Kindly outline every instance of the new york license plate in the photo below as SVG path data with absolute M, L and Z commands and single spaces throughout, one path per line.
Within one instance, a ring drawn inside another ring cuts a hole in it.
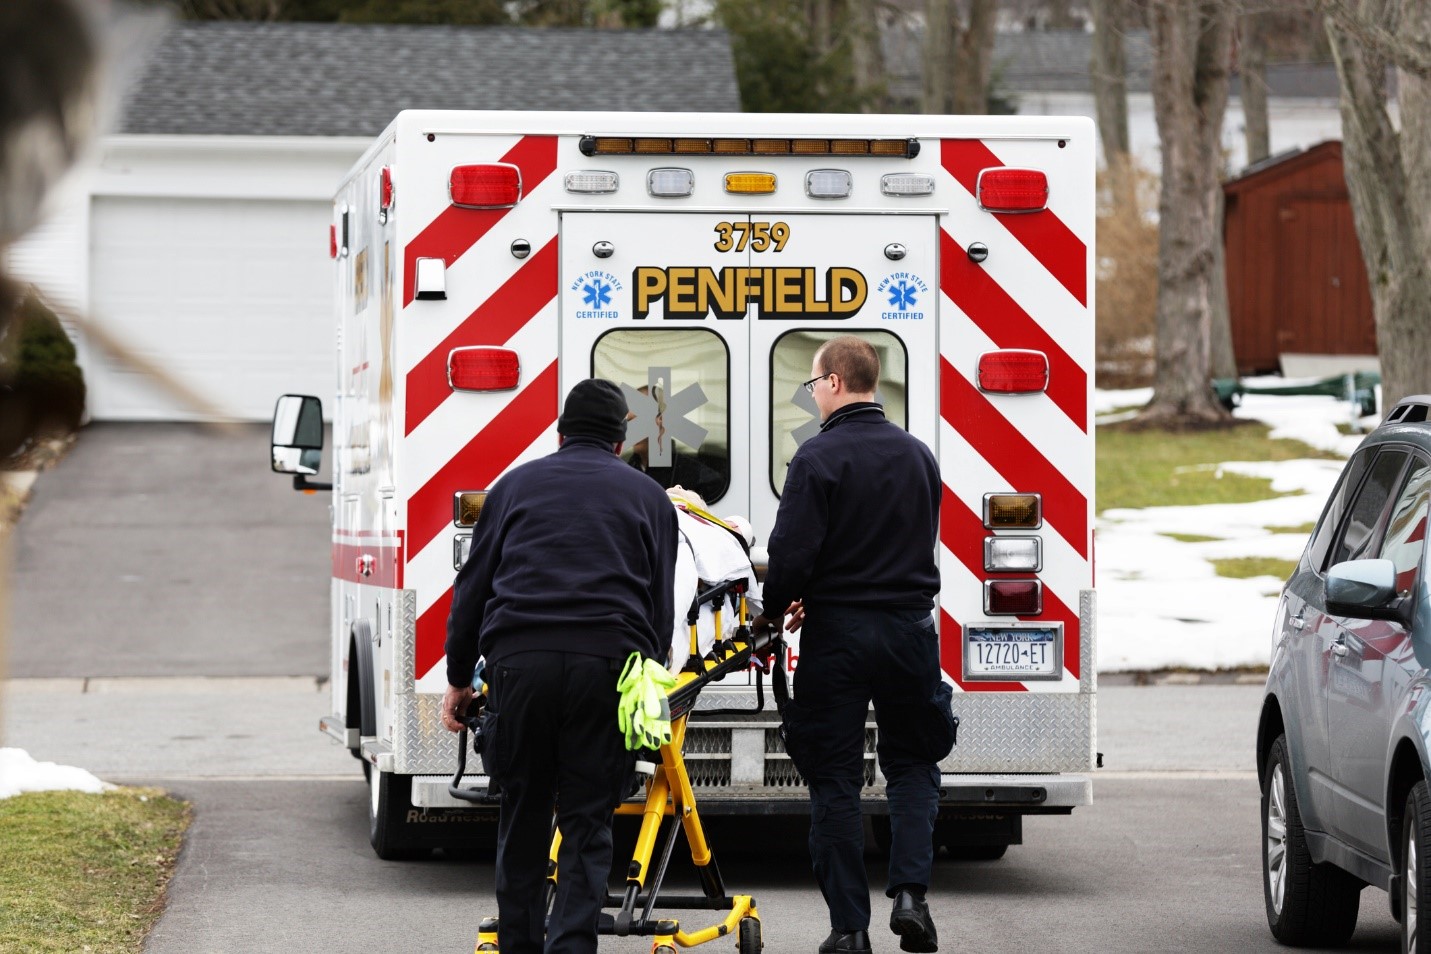
M 966 630 L 965 673 L 968 678 L 1056 678 L 1061 672 L 1059 647 L 1060 633 L 1058 627 L 1011 627 L 971 626 Z

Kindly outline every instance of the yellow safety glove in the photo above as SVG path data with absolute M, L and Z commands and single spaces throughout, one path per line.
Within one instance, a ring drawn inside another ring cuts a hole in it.
M 628 658 L 617 685 L 620 698 L 618 709 L 618 726 L 624 737 L 628 751 L 657 748 L 671 741 L 670 711 L 666 692 L 676 685 L 676 680 L 663 665 L 634 651 Z

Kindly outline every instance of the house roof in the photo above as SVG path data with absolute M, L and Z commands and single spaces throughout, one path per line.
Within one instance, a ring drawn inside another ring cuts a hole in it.
M 1333 162 L 1340 166 L 1342 161 L 1342 142 L 1337 140 L 1329 140 L 1304 149 L 1294 149 L 1271 156 L 1247 167 L 1235 178 L 1225 181 L 1223 187 L 1225 193 L 1232 195 L 1259 188 L 1269 182 L 1317 164 L 1325 162 Z
M 382 131 L 400 109 L 452 109 L 675 111 L 737 112 L 740 106 L 728 34 L 719 30 L 620 30 L 303 23 L 177 22 L 160 39 L 125 100 L 120 132 L 138 134 L 325 136 L 372 136 Z

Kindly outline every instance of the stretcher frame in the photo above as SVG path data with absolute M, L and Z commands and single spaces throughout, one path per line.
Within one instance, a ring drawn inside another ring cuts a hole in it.
M 599 936 L 652 936 L 652 954 L 676 954 L 676 947 L 687 948 L 734 935 L 738 954 L 760 954 L 763 946 L 759 912 L 753 895 L 728 895 L 702 822 L 682 752 L 688 718 L 702 689 L 715 680 L 748 669 L 753 654 L 779 648 L 780 630 L 754 635 L 749 626 L 745 579 L 726 581 L 697 594 L 686 617 L 691 641 L 688 659 L 667 696 L 671 722 L 671 740 L 661 745 L 642 801 L 624 801 L 615 809 L 615 815 L 641 816 L 641 824 L 621 896 L 607 894 L 598 926 Z M 674 853 L 677 830 L 683 831 L 701 885 L 702 895 L 663 896 L 660 891 Z M 727 911 L 722 921 L 691 932 L 684 931 L 678 919 L 653 917 L 657 904 L 666 909 Z M 702 605 L 713 604 L 716 641 L 709 654 L 700 655 L 696 623 Z M 474 954 L 499 954 L 497 917 L 481 919 Z M 562 837 L 554 822 L 548 861 L 545 906 L 549 911 L 557 883 L 557 860 Z M 739 621 L 732 638 L 722 639 L 722 610 L 729 598 Z M 465 764 L 466 730 L 459 737 L 459 768 L 449 789 L 456 796 Z M 662 822 L 671 816 L 654 875 L 651 864 Z

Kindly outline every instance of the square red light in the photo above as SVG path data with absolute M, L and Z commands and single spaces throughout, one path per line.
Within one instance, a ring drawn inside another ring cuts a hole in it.
M 1042 600 L 1041 581 L 1034 579 L 1001 579 L 985 581 L 985 613 L 991 615 L 1038 616 L 1042 611 Z

